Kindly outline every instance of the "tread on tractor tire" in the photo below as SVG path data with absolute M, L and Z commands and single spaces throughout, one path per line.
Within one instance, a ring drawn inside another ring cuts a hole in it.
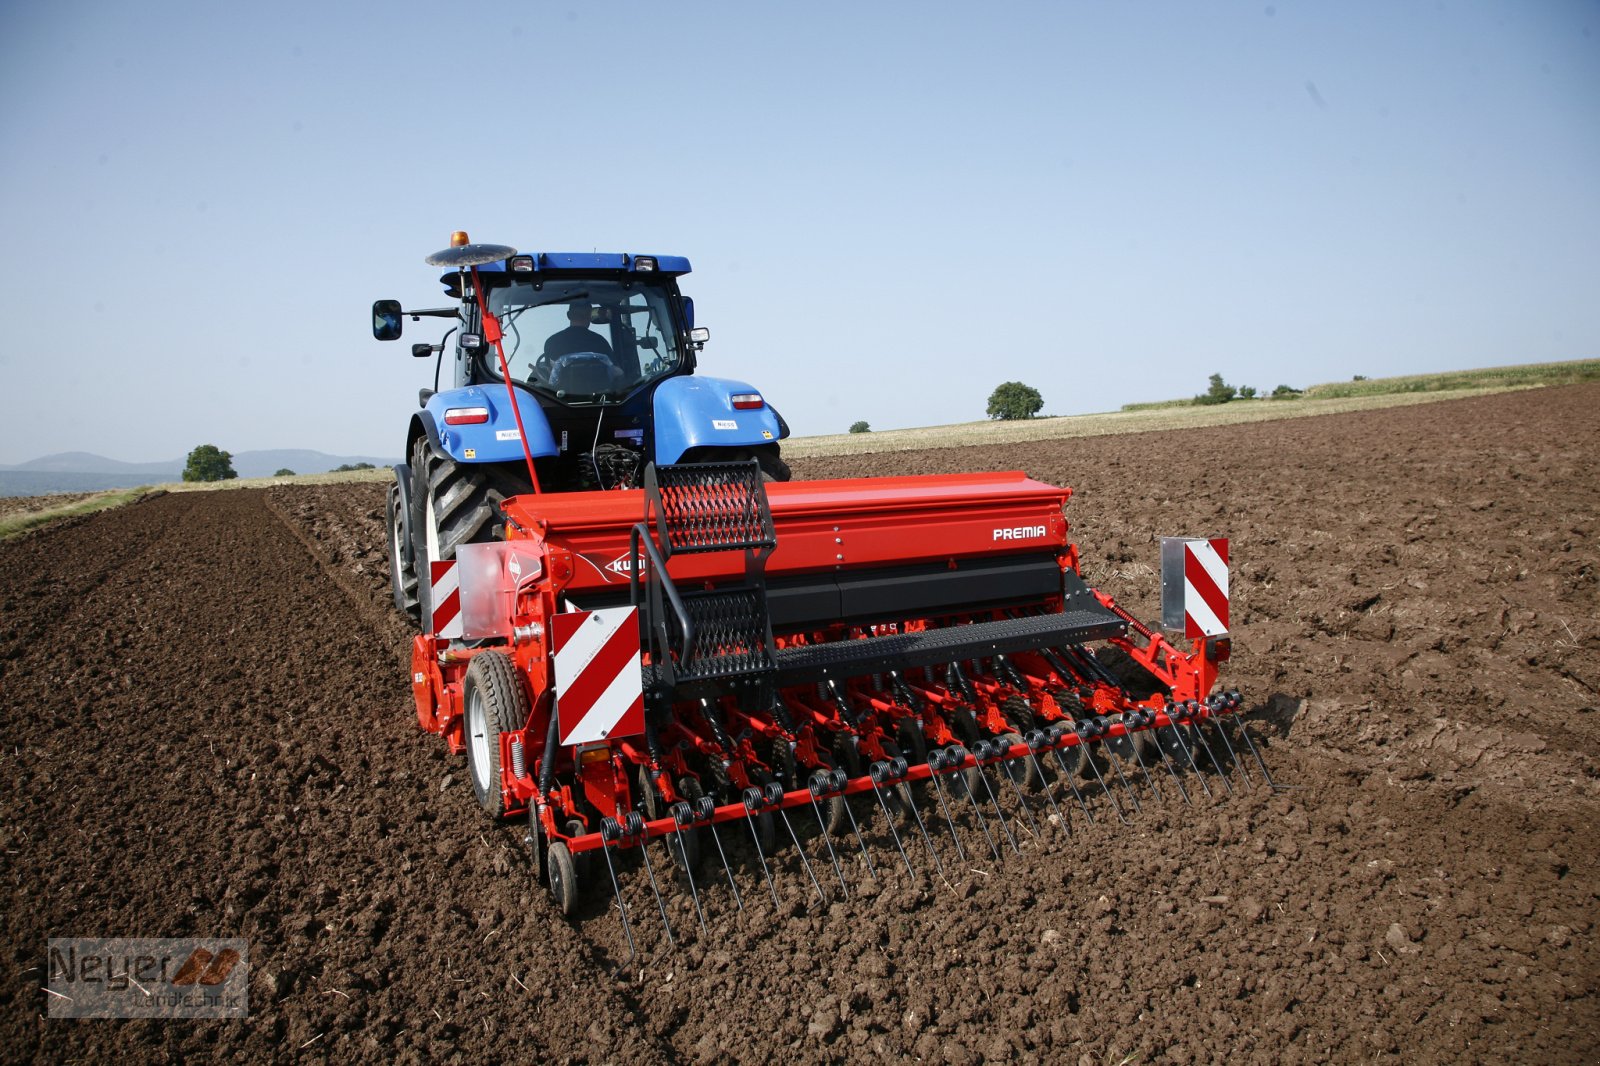
M 409 517 L 401 511 L 398 485 L 391 482 L 386 497 L 386 515 L 392 591 L 396 608 L 416 625 L 420 616 L 418 597 L 418 581 L 413 546 L 407 538 L 406 527 Z
M 446 455 L 437 454 L 425 436 L 418 438 L 413 448 L 411 468 L 413 473 L 412 513 L 413 557 L 416 561 L 419 619 L 423 631 L 431 631 L 431 563 L 453 560 L 460 545 L 501 539 L 501 502 L 510 497 L 533 491 L 524 467 L 513 463 L 459 464 Z
M 492 818 L 502 817 L 506 810 L 502 785 L 500 742 L 503 733 L 524 727 L 529 713 L 528 697 L 510 657 L 499 651 L 486 651 L 474 656 L 465 674 L 462 691 L 464 714 L 463 728 L 468 767 L 468 778 L 477 800 Z

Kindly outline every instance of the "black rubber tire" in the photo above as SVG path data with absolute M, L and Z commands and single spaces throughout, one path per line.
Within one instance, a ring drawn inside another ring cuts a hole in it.
M 754 449 L 754 455 L 759 465 L 765 482 L 787 482 L 791 480 L 792 474 L 788 465 L 780 456 L 777 445 L 766 448 Z
M 386 522 L 390 562 L 392 592 L 396 608 L 414 624 L 418 622 L 420 611 L 418 600 L 418 582 L 412 545 L 406 535 L 407 516 L 402 513 L 399 504 L 399 487 L 392 483 L 386 495 Z
M 502 733 L 523 727 L 528 720 L 529 706 L 526 691 L 510 657 L 499 651 L 487 651 L 474 656 L 466 672 L 462 687 L 463 730 L 468 766 L 468 780 L 478 801 L 492 817 L 500 818 L 506 810 L 502 785 L 500 740 Z
M 539 821 L 536 804 L 530 804 L 528 812 L 529 820 L 527 837 L 530 853 L 530 860 L 536 881 L 542 885 L 547 884 L 547 850 L 543 827 Z
M 565 843 L 558 841 L 550 845 L 547 858 L 548 874 L 548 885 L 558 911 L 564 916 L 570 917 L 576 909 L 578 903 L 580 884 L 573 857 Z
M 459 545 L 502 539 L 500 503 L 510 497 L 532 492 L 524 465 L 511 463 L 461 464 L 434 451 L 426 437 L 419 437 L 414 446 L 412 458 L 413 485 L 412 514 L 413 556 L 416 561 L 419 618 L 425 632 L 431 628 L 431 572 L 426 564 L 454 559 Z M 433 514 L 434 552 L 428 548 L 430 502 Z

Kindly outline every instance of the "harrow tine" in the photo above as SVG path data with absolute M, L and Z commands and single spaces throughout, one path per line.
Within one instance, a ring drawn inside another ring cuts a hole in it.
M 1001 853 L 989 831 L 979 803 L 971 787 L 966 773 L 962 771 L 958 777 L 977 818 L 981 829 L 990 847 L 996 862 L 1002 861 Z M 953 765 L 959 766 L 964 760 L 967 753 L 958 746 L 953 746 L 946 752 Z
M 1028 757 L 1044 786 L 1045 794 L 1055 814 L 1057 822 L 1065 832 L 1070 833 L 1066 817 L 1062 812 L 1054 799 L 1052 786 L 1046 777 L 1037 756 L 1037 750 L 1047 743 L 1044 732 L 1038 730 L 1033 730 L 1023 738 L 1029 747 Z
M 844 800 L 844 809 L 849 820 L 855 837 L 861 850 L 869 872 L 875 883 L 880 883 L 860 829 L 846 796 Z M 844 771 L 838 771 L 841 775 Z
M 1270 788 L 1278 790 L 1283 787 L 1273 781 L 1259 752 L 1250 737 L 1248 731 L 1243 722 L 1238 722 L 1238 727 L 1241 736 L 1249 747 L 1261 770 L 1265 781 Z
M 949 881 L 932 841 L 931 836 L 926 829 L 914 801 L 908 804 L 911 812 L 941 879 L 949 886 Z
M 608 818 L 602 822 L 602 852 L 608 869 L 626 940 L 629 947 L 629 956 L 616 969 L 615 974 L 621 974 L 638 955 L 635 942 L 633 938 L 625 904 L 610 853 L 610 842 L 621 835 L 621 825 L 614 819 Z
M 811 784 L 812 788 L 811 801 L 819 826 L 819 830 L 827 848 L 834 871 L 840 883 L 844 898 L 848 900 L 848 891 L 837 856 L 834 850 L 828 830 L 817 800 L 816 786 L 819 782 L 817 777 L 813 777 Z
M 988 741 L 981 740 L 974 744 L 973 753 L 978 762 L 977 767 L 979 777 L 991 801 L 1001 828 L 1016 854 L 1021 855 L 1020 849 L 1009 827 L 984 769 L 983 760 L 993 756 L 993 750 Z
M 1227 735 L 1221 717 L 1212 718 L 1212 725 L 1216 733 L 1220 737 L 1230 756 L 1229 762 L 1238 769 L 1247 788 L 1253 791 L 1254 785 L 1243 762 L 1239 758 L 1237 753 Z
M 1142 814 L 1142 806 L 1123 771 L 1120 758 L 1110 746 L 1105 746 L 1111 764 L 1135 808 L 1136 814 Z
M 649 855 L 648 838 L 644 833 L 642 816 L 632 811 L 628 816 L 628 826 L 629 836 L 638 837 L 641 843 L 639 848 L 670 946 L 676 948 L 676 941 L 672 931 L 664 903 Z
M 743 913 L 742 899 L 739 892 L 717 830 L 714 822 L 710 821 L 710 811 L 715 803 L 708 797 L 704 797 L 701 801 L 707 823 L 706 828 L 710 831 L 715 844 L 739 912 Z
M 1234 790 L 1222 762 L 1217 757 L 1215 750 L 1207 737 L 1203 722 L 1197 721 L 1195 727 L 1195 735 L 1199 737 L 1200 743 L 1204 745 L 1206 752 L 1230 796 L 1234 794 Z M 1191 709 L 1198 705 L 1191 704 Z
M 879 787 L 879 777 L 887 771 L 888 764 L 883 762 L 873 762 L 869 772 L 869 779 L 884 815 L 892 837 L 908 871 L 908 875 L 915 881 L 915 872 L 904 849 L 883 795 Z
M 761 802 L 761 791 L 753 786 L 746 789 L 743 794 L 743 802 L 745 807 L 747 824 L 751 832 L 763 872 L 774 902 L 775 909 L 781 906 L 775 888 L 761 845 L 759 833 L 755 824 L 754 813 Z
M 767 781 L 765 800 L 784 822 L 784 827 L 789 833 L 789 839 L 794 840 L 795 852 L 800 853 L 800 864 L 805 867 L 805 876 L 811 878 L 811 887 L 816 888 L 816 897 L 826 906 L 828 897 L 822 893 L 822 886 L 816 878 L 816 871 L 811 870 L 811 859 L 806 857 L 805 848 L 800 847 L 800 837 L 795 830 L 794 824 L 789 819 L 789 813 L 780 806 L 784 796 L 784 786 L 776 781 Z
M 1007 766 L 1002 762 L 999 766 L 999 772 L 1012 786 L 1014 792 L 1031 827 L 1031 832 L 1035 839 L 1042 841 L 1042 836 L 1036 821 L 1020 787 Z
M 692 813 L 687 803 L 680 802 L 673 805 L 672 813 L 676 827 L 674 834 L 677 841 L 683 869 L 687 878 L 700 926 L 704 934 L 709 935 L 685 841 L 683 827 L 692 820 Z M 669 859 L 671 854 L 669 845 Z
M 1181 728 L 1175 723 L 1171 728 L 1174 737 L 1209 799 L 1216 799 L 1204 777 L 1199 769 L 1187 744 L 1183 738 Z
M 1135 759 L 1148 784 L 1158 801 L 1164 802 L 1164 796 L 1156 785 L 1139 751 L 1141 745 L 1134 741 L 1130 746 Z M 1140 716 L 1135 720 L 1135 725 L 1143 725 L 1147 720 Z
M 1061 754 L 1059 749 L 1053 748 L 1052 751 L 1055 756 L 1061 775 L 1066 781 L 1081 809 L 1090 824 L 1094 824 L 1094 817 L 1082 796 L 1074 781 L 1072 772 L 1068 768 Z
M 968 865 L 968 860 L 958 835 L 948 807 L 940 779 L 941 773 L 946 765 L 946 756 L 943 749 L 937 749 L 929 755 L 929 764 L 933 772 L 931 776 L 941 809 L 962 863 Z
M 1129 824 L 1121 807 L 1115 796 L 1108 787 L 1095 762 L 1092 751 L 1085 751 L 1085 761 L 1099 782 L 1103 792 L 1112 804 L 1120 822 L 1124 825 Z
M 1160 726 L 1156 730 L 1156 742 L 1155 747 L 1158 754 L 1171 775 L 1186 805 L 1192 805 L 1192 801 L 1173 764 L 1165 749 L 1160 742 L 1159 732 Z

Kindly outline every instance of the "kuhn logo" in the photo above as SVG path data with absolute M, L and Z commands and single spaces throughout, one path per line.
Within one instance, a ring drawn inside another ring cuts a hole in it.
M 626 575 L 632 573 L 635 560 L 631 555 L 624 555 L 607 564 L 606 569 L 613 572 Z M 642 557 L 638 562 L 638 569 L 641 574 L 646 570 L 646 561 Z
M 1045 536 L 1047 532 L 1047 527 L 1043 525 L 997 528 L 993 532 L 993 540 L 1019 540 Z

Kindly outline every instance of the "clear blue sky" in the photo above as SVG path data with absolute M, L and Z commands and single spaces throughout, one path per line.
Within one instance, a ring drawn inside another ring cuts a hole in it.
M 80 448 L 136 462 L 173 457 L 206 440 L 233 451 L 277 447 L 395 455 L 428 365 L 368 334 L 372 298 L 432 304 L 440 292 L 423 260 L 456 230 L 524 249 L 686 254 L 696 270 L 684 283 L 713 335 L 702 370 L 755 382 L 801 434 L 977 420 L 994 385 L 1015 378 L 1041 389 L 1049 413 L 1078 413 L 1202 391 L 1209 372 L 1258 386 L 1600 355 L 1600 4 L 1547 2 L 879 4 L 542 3 L 472 4 L 183 4 L 11 3 L 0 9 L 0 194 L 7 248 L 0 264 L 0 463 Z

